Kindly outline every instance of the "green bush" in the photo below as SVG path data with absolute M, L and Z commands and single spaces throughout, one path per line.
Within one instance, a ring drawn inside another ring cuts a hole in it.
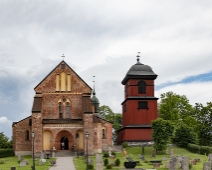
M 180 124 L 182 125 L 178 126 L 175 132 L 175 136 L 173 137 L 173 141 L 177 146 L 187 148 L 189 142 L 190 143 L 191 143 L 195 144 L 197 140 L 197 136 L 195 132 L 193 132 L 193 129 L 187 125 L 185 124 Z
M 0 149 L 0 158 L 8 157 L 13 156 L 15 155 L 13 149 Z
M 103 156 L 104 158 L 108 158 L 109 156 L 109 154 L 108 153 L 104 153 Z
M 130 147 L 129 146 L 127 142 L 123 142 L 122 145 L 123 149 L 124 148 Z
M 195 153 L 199 153 L 200 151 L 200 146 L 195 144 L 191 144 L 189 143 L 187 147 L 187 149 L 191 152 Z
M 112 169 L 112 164 L 111 166 L 110 164 L 106 166 L 106 169 Z
M 192 169 L 192 165 L 193 164 L 189 163 L 189 169 Z
M 115 165 L 118 166 L 120 166 L 120 162 L 121 164 L 120 159 L 116 159 L 115 161 Z
M 94 165 L 90 164 L 88 165 L 88 169 L 94 169 Z
M 203 155 L 205 154 L 208 155 L 212 152 L 212 147 L 206 146 L 200 146 L 200 150 L 199 153 Z
M 107 166 L 109 162 L 107 158 L 105 159 L 104 160 L 104 166 Z
M 113 154 L 115 158 L 116 157 L 116 153 L 114 152 L 112 152 L 112 156 Z

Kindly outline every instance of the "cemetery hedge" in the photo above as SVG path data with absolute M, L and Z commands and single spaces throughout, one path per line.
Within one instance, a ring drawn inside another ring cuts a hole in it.
M 0 158 L 2 158 L 7 157 L 14 156 L 14 152 L 13 149 L 0 149 Z
M 195 153 L 201 154 L 204 155 L 206 154 L 207 155 L 211 153 L 212 153 L 212 147 L 206 146 L 201 146 L 193 144 L 188 144 L 188 145 L 187 149 L 192 152 Z

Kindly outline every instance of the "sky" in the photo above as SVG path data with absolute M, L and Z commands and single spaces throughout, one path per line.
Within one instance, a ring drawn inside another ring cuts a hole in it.
M 32 104 L 35 93 L 34 88 L 38 84 L 62 61 L 61 54 L 65 55 L 65 60 L 74 71 L 93 88 L 93 76 L 95 76 L 97 98 L 98 97 L 100 101 L 100 105 L 107 105 L 116 113 L 122 113 L 121 104 L 124 99 L 124 89 L 121 82 L 132 65 L 136 63 L 136 57 L 138 52 L 140 52 L 140 62 L 144 64 L 149 65 L 158 76 L 155 82 L 155 96 L 159 98 L 161 93 L 172 91 L 177 94 L 186 95 L 192 105 L 199 103 L 205 104 L 212 100 L 211 94 L 212 86 L 212 0 L 174 0 L 170 1 L 160 0 L 132 0 L 128 1 L 118 0 L 109 1 L 103 0 L 56 0 L 43 0 L 29 1 L 21 0 L 17 1 L 7 0 L 0 0 L 0 109 L 0 131 L 10 138 L 12 135 L 12 123 L 20 120 L 31 115 Z

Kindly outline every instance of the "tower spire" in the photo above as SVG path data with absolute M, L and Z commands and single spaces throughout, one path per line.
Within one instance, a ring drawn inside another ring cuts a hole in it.
M 140 52 L 139 51 L 136 57 L 137 57 L 137 63 L 139 63 L 140 59 L 139 60 L 140 55 L 139 57 Z
M 95 88 L 95 76 L 93 76 L 93 95 L 96 95 Z

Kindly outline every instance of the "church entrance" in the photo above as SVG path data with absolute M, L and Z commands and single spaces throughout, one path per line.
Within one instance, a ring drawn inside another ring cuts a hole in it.
M 67 137 L 65 136 L 63 136 L 60 141 L 61 143 L 61 150 L 68 150 L 69 148 L 69 142 Z
M 74 139 L 73 135 L 68 131 L 66 130 L 63 130 L 59 131 L 56 135 L 55 142 L 54 140 L 54 145 L 57 151 L 58 150 L 70 150 L 71 152 L 72 148 L 73 144 L 74 146 Z

